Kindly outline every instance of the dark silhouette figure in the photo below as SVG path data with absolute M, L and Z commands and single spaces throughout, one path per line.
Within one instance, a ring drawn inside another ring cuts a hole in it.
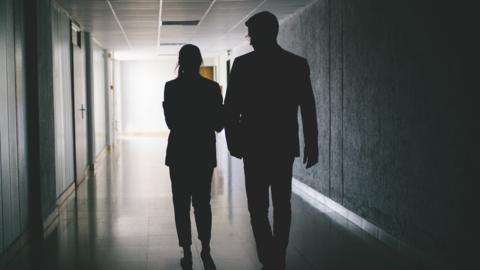
M 226 131 L 228 147 L 231 155 L 244 159 L 246 190 L 252 227 L 256 243 L 258 257 L 265 269 L 285 269 L 285 262 L 291 219 L 292 166 L 295 157 L 299 156 L 298 121 L 298 108 L 300 108 L 302 119 L 305 145 L 304 152 L 304 162 L 308 168 L 318 162 L 318 137 L 315 102 L 310 80 L 308 64 L 306 60 L 283 49 L 277 44 L 277 38 L 279 25 L 276 17 L 268 12 L 260 12 L 247 20 L 248 34 L 254 51 L 236 58 L 233 65 L 224 105 L 228 116 Z M 269 189 L 271 189 L 273 208 L 273 233 L 268 219 L 269 197 Z
M 198 237 L 202 244 L 201 258 L 206 269 L 215 269 L 215 265 L 210 254 L 210 246 L 212 219 L 210 203 L 211 184 L 213 169 L 216 165 L 215 131 L 220 132 L 222 128 L 222 99 L 220 87 L 217 83 L 202 77 L 199 73 L 199 68 L 202 62 L 200 50 L 196 46 L 188 44 L 182 47 L 179 53 L 178 70 L 178 77 L 166 83 L 165 88 L 163 105 L 166 122 L 170 130 L 166 158 L 166 164 L 170 169 L 176 227 L 180 246 L 184 249 L 184 256 L 181 260 L 182 268 L 188 269 L 192 268 L 190 206 L 193 204 L 198 233 Z

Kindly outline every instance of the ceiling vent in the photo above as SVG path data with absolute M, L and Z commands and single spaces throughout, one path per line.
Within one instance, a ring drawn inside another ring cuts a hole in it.
M 187 44 L 185 43 L 176 43 L 172 42 L 168 43 L 168 42 L 166 43 L 160 43 L 160 46 L 181 46 Z
M 189 21 L 162 21 L 162 25 L 165 26 L 194 26 L 198 25 L 199 21 L 200 20 L 193 20 Z

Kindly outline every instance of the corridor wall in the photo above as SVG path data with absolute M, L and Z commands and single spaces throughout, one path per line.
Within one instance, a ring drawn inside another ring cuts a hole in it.
M 56 194 L 58 198 L 74 181 L 75 176 L 74 167 L 74 147 L 73 124 L 72 89 L 71 51 L 70 20 L 67 13 L 55 4 L 52 8 L 52 26 L 53 80 L 54 101 L 55 135 L 55 145 L 56 179 Z
M 94 41 L 92 44 L 92 62 L 91 70 L 93 73 L 93 81 L 92 79 L 93 87 L 93 102 L 94 124 L 95 155 L 98 156 L 106 146 L 107 126 L 107 113 L 108 107 L 106 106 L 107 98 L 107 64 L 106 60 L 107 52 Z
M 25 78 L 23 14 L 23 0 L 0 0 L 0 255 L 26 230 L 28 219 L 28 201 L 27 197 L 28 191 L 26 127 L 26 107 Z
M 37 12 L 37 44 L 38 116 L 34 121 L 38 121 L 38 147 L 39 157 L 39 170 L 40 178 L 42 217 L 47 224 L 55 215 L 55 210 L 57 206 L 57 198 L 74 182 L 73 129 L 73 115 L 71 82 L 71 57 L 70 20 L 68 14 L 52 0 L 41 0 L 36 3 Z
M 53 0 L 0 0 L 0 267 L 9 259 L 9 254 L 22 244 L 26 232 L 43 233 L 37 229 L 43 225 L 44 231 L 57 217 L 57 200 L 74 183 L 74 156 L 73 123 L 70 15 Z M 97 54 L 97 62 L 86 61 L 98 71 L 96 89 L 105 94 L 106 84 L 104 77 L 106 67 L 101 54 Z M 105 103 L 102 109 L 98 109 L 100 117 L 105 117 Z M 93 50 L 104 52 L 98 46 Z M 98 146 L 103 145 L 99 137 Z M 103 120 L 104 131 L 106 124 Z M 105 145 L 105 135 L 103 141 Z
M 299 158 L 294 165 L 294 177 L 391 234 L 401 241 L 440 261 L 460 261 L 468 255 L 465 246 L 471 242 L 469 234 L 473 226 L 468 216 L 474 205 L 470 184 L 475 175 L 473 144 L 478 140 L 473 132 L 479 110 L 474 106 L 472 53 L 477 50 L 473 48 L 475 17 L 469 3 L 448 4 L 448 1 L 319 0 L 282 22 L 280 27 L 279 42 L 282 47 L 308 59 L 311 70 L 311 77 L 317 104 L 320 156 L 318 165 L 307 171 Z M 242 46 L 233 51 L 234 56 L 250 50 L 249 46 Z M 303 145 L 303 135 L 300 127 L 300 138 Z

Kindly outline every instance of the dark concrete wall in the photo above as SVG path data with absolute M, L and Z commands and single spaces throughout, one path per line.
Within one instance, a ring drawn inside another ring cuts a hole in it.
M 308 58 L 311 68 L 311 77 L 316 97 L 319 129 L 320 162 L 311 170 L 305 170 L 299 159 L 293 168 L 295 177 L 405 242 L 437 258 L 450 259 L 462 255 L 464 244 L 468 241 L 466 212 L 471 205 L 468 186 L 474 178 L 474 145 L 478 143 L 473 131 L 478 124 L 478 111 L 474 105 L 473 63 L 469 59 L 474 53 L 473 43 L 475 30 L 470 4 L 457 2 L 445 3 L 441 1 L 320 0 L 282 23 L 278 42 L 285 48 Z

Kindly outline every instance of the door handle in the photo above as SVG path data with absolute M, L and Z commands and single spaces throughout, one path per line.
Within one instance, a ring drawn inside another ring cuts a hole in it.
M 80 109 L 81 113 L 82 119 L 84 119 L 84 112 L 86 111 L 86 107 L 85 109 L 84 104 L 82 104 Z

